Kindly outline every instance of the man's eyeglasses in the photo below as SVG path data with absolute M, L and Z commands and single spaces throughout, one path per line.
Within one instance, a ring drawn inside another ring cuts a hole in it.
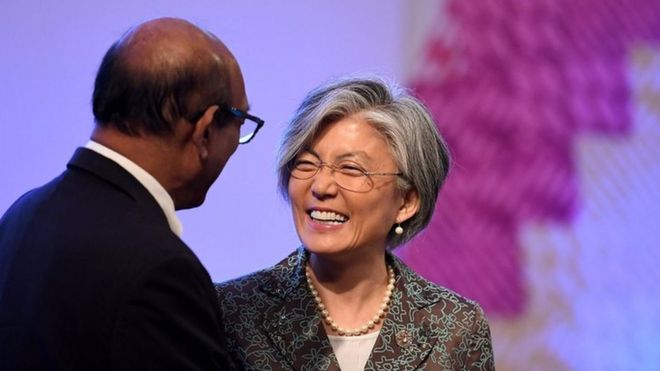
M 245 144 L 251 141 L 255 137 L 257 133 L 261 128 L 264 125 L 265 121 L 258 117 L 250 114 L 244 111 L 234 107 L 228 107 L 224 109 L 225 112 L 245 121 L 240 125 L 240 131 L 239 144 Z
M 342 164 L 329 164 L 322 162 L 315 162 L 308 160 L 297 159 L 290 165 L 289 169 L 291 177 L 302 180 L 310 179 L 317 175 L 323 167 L 327 167 L 330 171 L 336 184 L 340 187 L 350 191 L 362 193 L 368 192 L 375 186 L 371 176 L 403 176 L 402 172 L 369 172 L 364 170 L 352 163 Z

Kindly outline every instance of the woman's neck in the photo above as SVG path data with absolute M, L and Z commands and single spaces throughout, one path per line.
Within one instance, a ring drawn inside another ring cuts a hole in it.
M 348 254 L 339 257 L 335 256 L 327 256 L 310 253 L 308 263 L 314 274 L 315 281 L 329 289 L 333 289 L 333 291 L 349 291 L 356 286 L 366 283 L 380 283 L 386 278 L 387 274 L 385 259 L 385 251 L 380 253 L 362 254 Z
M 368 254 L 353 254 L 349 257 L 343 256 L 339 258 L 310 254 L 308 263 L 310 278 L 314 287 L 330 315 L 338 325 L 344 328 L 351 329 L 362 326 L 373 318 L 381 306 L 386 293 L 389 278 L 384 249 L 380 253 Z M 373 330 L 380 329 L 381 322 Z

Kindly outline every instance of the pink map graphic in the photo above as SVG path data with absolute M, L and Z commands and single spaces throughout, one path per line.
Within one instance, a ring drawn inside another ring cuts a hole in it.
M 433 35 L 427 43 L 424 68 L 410 86 L 432 110 L 452 151 L 454 166 L 441 192 L 433 220 L 424 234 L 396 252 L 423 276 L 481 303 L 489 314 L 501 317 L 515 316 L 525 310 L 526 300 L 523 257 L 518 232 L 524 225 L 541 223 L 570 224 L 580 206 L 580 182 L 575 171 L 574 142 L 578 135 L 625 136 L 632 131 L 631 96 L 626 69 L 629 49 L 637 43 L 657 44 L 660 40 L 660 2 L 651 0 L 616 1 L 612 0 L 448 0 L 445 9 L 450 26 Z

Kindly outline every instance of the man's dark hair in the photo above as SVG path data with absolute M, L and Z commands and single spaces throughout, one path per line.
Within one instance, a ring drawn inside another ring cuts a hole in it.
M 121 40 L 112 45 L 104 56 L 96 77 L 93 98 L 93 112 L 98 126 L 113 126 L 127 135 L 151 134 L 162 135 L 171 133 L 176 122 L 182 118 L 192 122 L 210 105 L 216 104 L 222 107 L 227 105 L 229 98 L 227 69 L 222 60 L 216 57 L 208 50 L 196 49 L 184 54 L 166 51 L 143 54 L 138 57 L 130 56 Z

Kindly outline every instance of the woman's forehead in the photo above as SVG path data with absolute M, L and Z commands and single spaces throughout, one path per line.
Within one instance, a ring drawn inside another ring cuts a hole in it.
M 385 136 L 373 125 L 360 116 L 350 116 L 334 122 L 326 124 L 318 134 L 304 150 L 309 153 L 326 161 L 333 161 L 352 158 L 355 159 L 363 159 L 366 161 L 381 161 L 392 158 L 392 152 L 390 143 Z

